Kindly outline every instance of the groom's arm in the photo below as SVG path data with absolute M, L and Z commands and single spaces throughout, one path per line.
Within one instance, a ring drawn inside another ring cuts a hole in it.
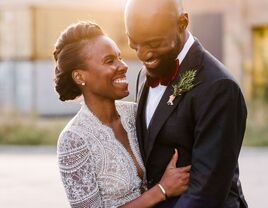
M 222 206 L 230 189 L 240 150 L 244 134 L 246 118 L 247 114 L 246 107 L 243 96 L 237 84 L 231 80 L 226 79 L 216 81 L 211 85 L 206 87 L 205 93 L 200 94 L 195 101 L 195 116 L 196 125 L 194 135 L 194 142 L 192 154 L 192 166 L 190 176 L 189 188 L 187 192 L 180 197 L 175 206 L 177 208 L 218 208 Z

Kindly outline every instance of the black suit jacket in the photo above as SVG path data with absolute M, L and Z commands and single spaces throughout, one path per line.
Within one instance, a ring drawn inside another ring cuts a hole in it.
M 190 91 L 176 98 L 172 107 L 166 104 L 172 92 L 172 85 L 178 82 L 179 77 L 168 86 L 155 112 L 149 125 L 148 130 L 145 124 L 145 109 L 148 91 L 148 87 L 145 84 L 145 70 L 143 69 L 139 74 L 137 84 L 137 97 L 139 102 L 137 116 L 137 134 L 142 155 L 147 171 L 147 179 L 149 188 L 159 182 L 169 161 L 174 153 L 174 149 L 177 148 L 179 152 L 179 160 L 177 164 L 178 167 L 192 164 L 188 191 L 177 198 L 173 198 L 159 204 L 157 207 L 196 208 L 230 208 L 247 207 L 242 191 L 239 179 L 238 158 L 244 134 L 247 114 L 245 102 L 239 86 L 221 63 L 204 49 L 196 39 L 180 66 L 180 75 L 188 70 L 197 70 L 197 74 L 195 82 L 198 85 Z

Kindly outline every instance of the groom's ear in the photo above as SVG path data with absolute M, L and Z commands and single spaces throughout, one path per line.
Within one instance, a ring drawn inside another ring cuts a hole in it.
M 178 16 L 177 24 L 179 32 L 184 32 L 186 29 L 189 23 L 188 13 L 183 13 Z

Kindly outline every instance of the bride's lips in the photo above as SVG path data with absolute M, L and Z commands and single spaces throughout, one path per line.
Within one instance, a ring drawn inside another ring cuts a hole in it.
M 152 60 L 144 61 L 143 64 L 144 64 L 146 68 L 151 69 L 152 69 L 156 68 L 159 64 L 160 60 L 158 59 L 150 59 Z

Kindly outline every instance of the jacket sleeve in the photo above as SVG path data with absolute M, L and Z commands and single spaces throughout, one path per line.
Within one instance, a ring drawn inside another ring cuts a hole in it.
M 247 112 L 245 102 L 242 94 L 237 84 L 231 80 L 226 79 L 216 81 L 206 88 L 207 89 L 195 99 L 194 104 L 195 120 L 196 124 L 194 134 L 194 141 L 192 153 L 192 168 L 190 174 L 190 178 L 188 191 L 180 197 L 176 204 L 175 208 L 217 208 L 222 207 L 229 191 L 231 186 L 233 176 L 238 162 L 238 158 L 244 135 Z

